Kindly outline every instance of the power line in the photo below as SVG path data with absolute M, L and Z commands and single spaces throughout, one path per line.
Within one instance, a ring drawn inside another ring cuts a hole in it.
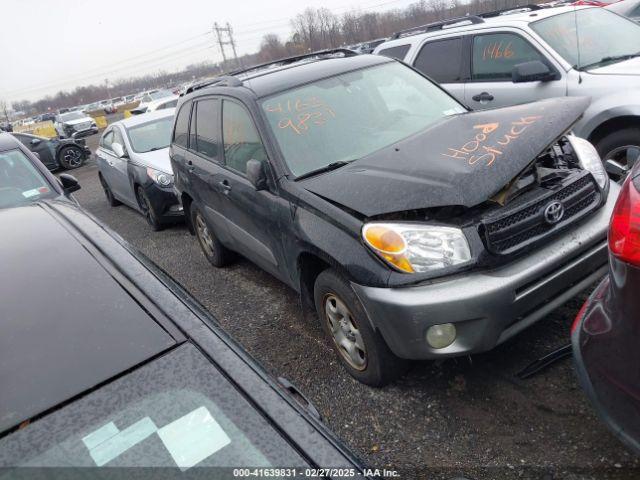
M 77 76 L 61 78 L 52 81 L 7 92 L 7 94 L 13 95 L 56 86 L 75 81 L 84 79 L 93 78 L 104 75 L 109 75 L 114 71 L 118 71 L 129 67 L 121 65 L 124 63 L 128 63 L 133 60 L 141 58 L 158 53 L 163 53 L 164 56 L 176 53 L 183 53 L 185 49 L 175 52 L 166 53 L 166 50 L 174 48 L 176 46 L 181 45 L 210 34 L 208 31 L 203 34 L 200 34 L 181 41 L 168 46 L 150 51 L 109 64 L 98 67 L 94 67 Z M 189 46 L 187 49 L 196 48 L 201 44 Z M 120 68 L 113 70 L 112 66 L 117 66 Z M 138 63 L 133 64 L 138 66 Z
M 121 66 L 117 68 L 88 75 L 67 78 L 67 79 L 31 87 L 10 92 L 11 96 L 22 95 L 27 93 L 64 85 L 68 83 L 77 82 L 81 82 L 104 76 L 110 77 L 115 73 L 125 70 L 134 71 L 140 70 L 140 67 L 150 63 L 153 64 L 158 62 L 165 63 L 169 61 L 173 61 L 187 53 L 193 53 L 195 49 L 206 46 L 210 46 L 209 40 L 166 54 L 156 58 L 151 58 L 135 64 Z

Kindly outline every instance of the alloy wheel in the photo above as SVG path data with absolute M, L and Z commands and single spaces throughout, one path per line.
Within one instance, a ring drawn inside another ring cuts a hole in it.
M 610 177 L 615 181 L 619 183 L 622 183 L 626 177 L 627 173 L 631 170 L 640 157 L 640 145 L 623 145 L 612 150 L 604 156 L 604 162 L 606 170 Z
M 364 341 L 351 313 L 346 305 L 334 294 L 327 294 L 324 299 L 324 310 L 327 323 L 333 339 L 343 359 L 353 368 L 360 371 L 365 370 L 367 363 L 367 355 Z
M 214 248 L 213 239 L 206 223 L 200 214 L 201 213 L 197 213 L 195 217 L 196 234 L 201 245 L 207 257 L 213 257 Z
M 80 167 L 82 163 L 82 153 L 79 149 L 75 148 L 66 148 L 63 155 L 65 166 L 70 169 L 74 169 Z

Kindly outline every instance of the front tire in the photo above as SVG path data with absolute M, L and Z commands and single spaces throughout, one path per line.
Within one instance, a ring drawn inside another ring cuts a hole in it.
M 136 190 L 136 194 L 139 205 L 143 214 L 149 225 L 153 231 L 158 231 L 162 229 L 162 225 L 158 218 L 156 213 L 146 193 L 142 187 L 138 186 Z
M 58 160 L 59 164 L 64 168 L 68 170 L 79 168 L 84 162 L 83 156 L 83 152 L 80 148 L 73 146 L 66 146 L 61 149 L 59 153 Z
M 329 269 L 320 273 L 315 282 L 314 293 L 315 306 L 324 331 L 332 341 L 332 345 L 340 361 L 350 375 L 359 381 L 373 387 L 381 387 L 399 378 L 408 368 L 409 362 L 394 355 L 380 334 L 372 328 L 363 307 L 346 279 L 333 270 Z
M 608 160 L 613 160 L 630 171 L 634 164 L 640 157 L 640 127 L 630 127 L 618 130 L 607 135 L 596 143 L 596 148 L 602 159 L 612 180 L 620 182 L 624 179 L 626 175 L 619 175 L 609 170 L 607 163 Z
M 222 245 L 222 244 L 215 235 L 199 208 L 193 202 L 190 207 L 191 222 L 202 251 L 206 259 L 215 267 L 220 268 L 226 266 L 232 259 L 233 253 Z

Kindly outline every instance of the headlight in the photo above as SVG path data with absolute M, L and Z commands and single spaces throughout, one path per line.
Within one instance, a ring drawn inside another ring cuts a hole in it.
M 147 168 L 147 175 L 156 183 L 161 186 L 165 187 L 170 185 L 173 181 L 173 176 L 164 172 L 150 168 Z
M 609 183 L 609 179 L 603 163 L 595 147 L 588 141 L 570 134 L 567 138 L 568 138 L 572 146 L 578 157 L 579 162 L 583 168 L 591 172 L 601 190 L 607 190 Z
M 466 263 L 472 259 L 467 239 L 460 229 L 451 227 L 422 225 L 409 223 L 380 223 L 374 222 L 363 225 L 362 233 L 363 239 L 372 250 L 389 264 L 402 272 L 415 273 L 426 272 Z

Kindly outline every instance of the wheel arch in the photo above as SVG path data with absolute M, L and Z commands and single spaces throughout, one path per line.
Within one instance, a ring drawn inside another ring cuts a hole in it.
M 317 278 L 325 270 L 332 269 L 349 281 L 352 278 L 348 271 L 337 262 L 321 252 L 316 252 L 309 250 L 303 250 L 298 255 L 296 265 L 299 285 L 298 287 L 300 298 L 301 307 L 305 316 L 315 313 L 314 289 Z
M 595 145 L 609 134 L 623 128 L 632 127 L 640 127 L 640 115 L 623 115 L 614 117 L 608 119 L 596 126 L 591 132 L 588 137 L 588 140 Z

